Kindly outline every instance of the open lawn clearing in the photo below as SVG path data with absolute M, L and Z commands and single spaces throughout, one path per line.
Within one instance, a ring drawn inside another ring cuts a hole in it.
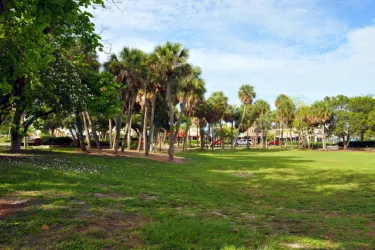
M 81 248 L 89 249 L 106 248 L 120 249 L 134 248 L 171 249 L 233 249 L 237 248 L 250 249 L 375 249 L 375 155 L 370 153 L 260 150 L 240 150 L 235 152 L 192 152 L 181 155 L 187 159 L 187 164 L 172 164 L 156 162 L 145 159 L 74 154 L 61 152 L 50 152 L 14 155 L 3 153 L 0 157 L 0 248 L 74 249 Z

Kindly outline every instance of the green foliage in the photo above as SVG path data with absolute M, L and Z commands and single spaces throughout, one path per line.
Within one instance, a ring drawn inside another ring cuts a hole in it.
M 73 139 L 70 137 L 58 137 L 44 136 L 40 139 L 42 139 L 42 145 L 54 145 L 65 146 L 69 146 L 73 143 Z
M 372 141 L 352 141 L 349 143 L 349 147 L 354 148 L 375 148 L 375 142 L 374 140 Z M 340 147 L 344 147 L 343 142 L 339 142 L 338 145 Z

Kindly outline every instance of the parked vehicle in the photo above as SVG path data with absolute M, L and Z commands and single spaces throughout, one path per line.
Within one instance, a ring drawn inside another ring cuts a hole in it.
M 252 141 L 253 140 L 245 139 L 241 139 L 237 140 L 234 144 L 236 146 L 242 145 L 246 146 L 249 145 L 249 146 L 253 144 Z
M 214 146 L 222 146 L 223 144 L 223 140 L 221 139 L 214 141 Z M 211 142 L 211 146 L 212 148 L 212 144 Z
M 270 146 L 271 145 L 279 146 L 280 145 L 280 141 L 271 141 L 267 144 Z

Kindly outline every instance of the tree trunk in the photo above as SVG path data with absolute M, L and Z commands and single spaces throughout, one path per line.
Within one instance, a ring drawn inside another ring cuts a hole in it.
M 135 97 L 133 97 L 129 99 L 127 116 L 126 127 L 122 145 L 121 150 L 123 152 L 125 148 L 125 141 L 127 141 L 127 150 L 130 150 L 130 142 L 131 126 L 131 122 L 133 114 L 134 103 L 135 101 Z
M 91 149 L 91 138 L 89 132 L 88 124 L 87 119 L 84 112 L 82 112 L 82 117 L 84 125 L 85 133 L 86 133 L 87 147 L 89 149 Z
M 327 151 L 327 140 L 326 136 L 325 129 L 324 125 L 322 125 L 322 137 L 323 147 L 323 151 Z
M 116 114 L 115 129 L 115 135 L 113 147 L 114 152 L 117 153 L 118 151 L 120 139 L 121 135 L 120 136 L 121 129 L 122 117 L 121 113 L 117 115 Z
M 181 122 L 183 114 L 184 114 L 184 109 L 187 97 L 187 92 L 184 92 L 183 99 L 182 103 L 180 103 L 180 113 L 176 126 L 176 132 L 174 134 L 174 141 L 178 140 L 178 135 Z
M 283 125 L 280 124 L 281 131 L 280 134 L 280 140 L 279 144 L 281 149 L 282 149 L 283 139 Z
M 289 132 L 290 136 L 291 148 L 294 149 L 293 140 L 292 132 L 292 128 L 290 128 Z
M 174 147 L 174 124 L 174 112 L 172 99 L 171 86 L 171 81 L 172 80 L 168 79 L 167 86 L 167 96 L 169 107 L 169 116 L 170 130 L 169 145 L 168 154 L 170 162 L 172 159 L 173 161 Z
M 113 131 L 112 124 L 112 119 L 109 119 L 109 135 L 110 149 L 112 149 L 113 145 L 113 143 L 112 138 L 113 140 L 112 133 L 112 129 Z
M 13 151 L 20 151 L 21 149 L 21 119 L 23 112 L 17 105 L 13 118 L 13 119 L 11 131 L 11 145 L 10 150 Z
M 145 113 L 144 117 L 143 132 L 143 144 L 145 155 L 146 156 L 148 156 L 148 146 L 147 129 L 147 120 L 148 110 L 148 106 L 149 105 L 145 104 Z
M 233 142 L 233 132 L 234 126 L 234 122 L 232 119 L 231 124 L 231 141 L 230 139 L 231 144 L 231 148 L 232 152 L 234 148 L 233 145 L 234 147 Z
M 150 134 L 149 147 L 151 152 L 153 152 L 155 151 L 155 147 L 154 142 L 155 144 L 154 137 L 154 124 L 155 110 L 155 106 L 157 94 L 157 91 L 155 91 L 154 95 L 151 102 L 151 112 L 150 129 Z
M 239 126 L 238 131 L 236 135 L 235 140 L 237 143 L 237 139 L 239 135 L 240 131 L 240 129 L 242 126 L 246 111 L 247 106 L 245 103 L 243 113 L 241 119 L 240 125 Z M 235 142 L 234 149 L 237 147 Z
M 86 111 L 85 113 L 86 113 L 87 120 L 93 134 L 94 140 L 96 144 L 98 150 L 102 150 L 102 148 L 100 144 L 99 138 L 95 129 L 94 128 L 92 118 L 90 114 Z
M 200 149 L 203 150 L 205 141 L 204 134 L 203 125 L 202 127 L 203 119 L 200 119 L 199 121 L 200 125 L 200 129 L 199 127 L 200 133 Z
M 145 107 L 143 106 L 141 110 L 142 114 L 141 123 L 141 127 L 139 131 L 139 135 L 138 144 L 137 151 L 140 152 L 141 150 L 142 145 L 143 133 L 144 122 L 145 114 Z
M 131 150 L 131 139 L 132 127 L 131 129 L 132 123 L 132 117 L 129 122 L 128 128 L 127 139 L 127 150 Z
M 82 151 L 86 151 L 86 148 L 83 135 L 83 129 L 82 118 L 80 114 L 80 112 L 76 112 L 76 124 L 77 130 L 79 134 L 80 146 Z
M 224 142 L 224 135 L 222 126 L 222 122 L 220 118 L 220 122 L 219 120 L 220 124 L 221 137 L 222 143 L 221 141 L 222 145 L 222 149 L 224 150 L 225 149 Z
M 187 147 L 188 149 L 187 143 L 188 135 L 190 127 L 190 122 L 188 122 L 185 129 L 185 132 L 183 140 L 183 145 L 182 150 L 183 152 L 187 152 Z M 189 117 L 190 119 L 190 116 Z

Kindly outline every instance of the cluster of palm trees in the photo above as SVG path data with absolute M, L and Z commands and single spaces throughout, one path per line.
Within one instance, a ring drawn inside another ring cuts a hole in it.
M 115 80 L 123 86 L 121 98 L 121 102 L 123 103 L 121 112 L 116 116 L 115 127 L 115 135 L 111 147 L 117 152 L 119 148 L 120 140 L 120 134 L 122 123 L 122 118 L 126 116 L 125 134 L 123 141 L 127 141 L 127 148 L 130 149 L 131 137 L 132 118 L 135 113 L 134 105 L 137 103 L 142 107 L 140 111 L 142 118 L 142 133 L 140 136 L 138 149 L 140 149 L 140 144 L 143 139 L 143 149 L 147 156 L 150 149 L 155 151 L 155 137 L 154 124 L 156 105 L 156 101 L 159 96 L 166 98 L 166 102 L 168 106 L 169 124 L 169 129 L 170 133 L 168 154 L 170 159 L 173 159 L 174 149 L 174 142 L 178 133 L 183 115 L 190 117 L 193 115 L 199 103 L 203 101 L 205 90 L 205 83 L 202 77 L 201 69 L 188 63 L 189 51 L 180 44 L 167 42 L 166 44 L 157 46 L 152 53 L 146 53 L 138 49 L 134 49 L 124 48 L 118 56 L 111 55 L 110 60 L 103 66 L 115 76 Z M 180 112 L 176 123 L 175 114 L 175 106 L 180 102 Z M 121 150 L 123 151 L 126 143 L 122 143 Z M 184 148 L 186 148 L 186 137 L 184 143 Z
M 159 45 L 150 53 L 146 53 L 138 49 L 123 48 L 119 55 L 111 55 L 108 61 L 104 64 L 104 68 L 114 75 L 116 81 L 122 86 L 120 100 L 122 104 L 121 111 L 116 115 L 115 124 L 115 133 L 114 138 L 110 137 L 111 146 L 116 153 L 120 148 L 120 131 L 124 129 L 124 134 L 121 150 L 125 150 L 125 144 L 130 150 L 132 121 L 135 115 L 140 114 L 141 118 L 141 132 L 139 137 L 138 150 L 141 150 L 141 142 L 146 156 L 150 150 L 155 151 L 155 138 L 157 133 L 155 129 L 155 113 L 161 107 L 157 107 L 157 99 L 161 98 L 168 107 L 169 145 L 168 151 L 169 159 L 173 159 L 174 147 L 184 116 L 187 120 L 183 140 L 182 150 L 187 151 L 187 135 L 193 120 L 199 132 L 201 148 L 204 148 L 205 128 L 208 127 L 208 137 L 214 151 L 214 138 L 218 135 L 223 141 L 223 122 L 231 124 L 231 149 L 234 149 L 233 139 L 238 137 L 240 131 L 246 131 L 250 127 L 255 125 L 257 133 L 261 133 L 263 147 L 268 130 L 278 125 L 282 134 L 285 129 L 297 129 L 303 138 L 312 127 L 320 126 L 324 129 L 330 121 L 331 113 L 323 103 L 317 103 L 308 108 L 303 106 L 297 108 L 294 102 L 287 95 L 279 95 L 275 102 L 276 110 L 272 112 L 270 106 L 265 100 L 258 100 L 253 103 L 256 96 L 253 86 L 245 84 L 239 88 L 238 96 L 243 106 L 239 107 L 228 104 L 228 99 L 222 91 L 214 92 L 206 100 L 204 96 L 206 90 L 201 69 L 189 63 L 189 50 L 178 43 L 167 42 L 163 45 Z M 218 131 L 217 124 L 220 129 L 220 134 L 213 135 L 213 131 Z M 234 135 L 234 127 L 238 128 L 238 133 Z M 139 111 L 134 107 L 138 103 Z M 110 120 L 110 131 L 112 131 L 112 125 Z M 179 111 L 175 108 L 179 103 Z M 224 149 L 224 142 L 220 144 Z

